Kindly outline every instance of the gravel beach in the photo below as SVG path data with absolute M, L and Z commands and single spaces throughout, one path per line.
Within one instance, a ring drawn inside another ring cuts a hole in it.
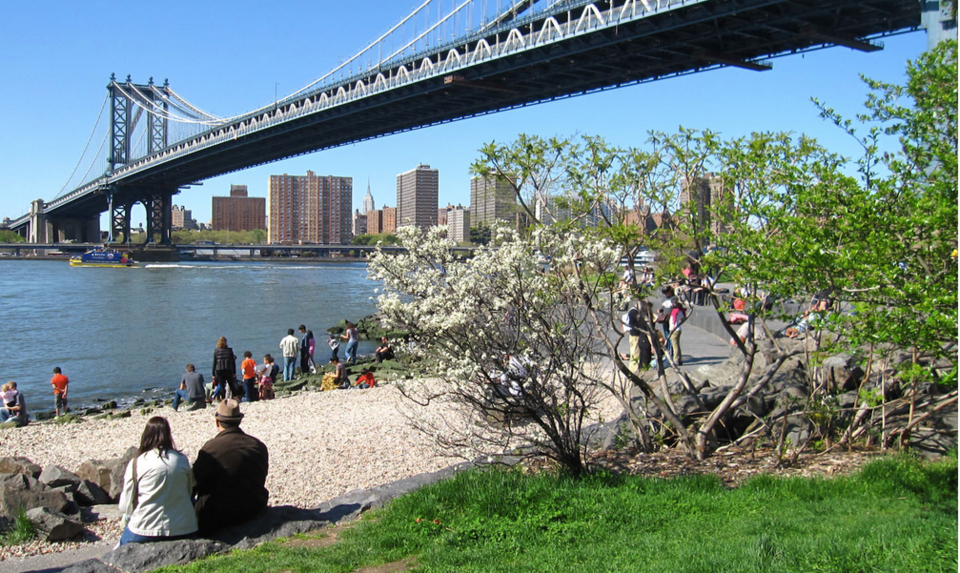
M 413 411 L 421 421 L 450 422 L 452 409 L 437 402 L 424 409 L 403 399 L 396 385 L 386 384 L 367 390 L 299 393 L 268 401 L 241 404 L 244 419 L 240 428 L 263 441 L 269 449 L 270 467 L 267 483 L 271 505 L 292 505 L 309 508 L 354 489 L 365 489 L 426 472 L 432 472 L 462 460 L 453 457 L 428 436 L 415 429 L 406 415 Z M 193 461 L 202 445 L 216 434 L 213 408 L 189 412 L 162 407 L 145 414 L 134 408 L 130 418 L 97 420 L 90 418 L 75 424 L 34 423 L 26 427 L 0 432 L 0 450 L 4 456 L 23 456 L 44 467 L 53 464 L 75 472 L 84 460 L 120 457 L 130 446 L 137 446 L 147 418 L 158 415 L 169 419 L 176 447 Z M 86 541 L 58 543 L 33 542 L 23 546 L 0 547 L 0 561 L 75 549 L 97 539 L 113 545 L 122 533 L 118 521 L 102 521 L 87 526 L 92 533 Z M 610 418 L 619 414 L 619 404 L 610 396 L 594 414 Z
M 431 439 L 413 428 L 398 407 L 401 398 L 396 386 L 385 385 L 369 390 L 301 393 L 275 400 L 242 404 L 243 430 L 263 441 L 269 449 L 270 469 L 266 485 L 270 494 L 270 504 L 315 507 L 327 500 L 355 489 L 372 487 L 421 473 L 435 471 L 454 463 Z M 85 419 L 82 423 L 62 425 L 35 423 L 23 428 L 0 432 L 0 450 L 4 456 L 23 456 L 42 466 L 54 464 L 75 472 L 84 460 L 119 457 L 127 448 L 138 445 L 146 420 L 155 415 L 166 417 L 170 422 L 176 446 L 193 461 L 202 445 L 216 434 L 212 408 L 189 412 L 163 407 L 144 415 L 134 409 L 130 418 L 107 420 Z M 18 547 L 0 547 L 0 560 L 72 549 L 84 544 L 80 542 L 50 544 L 37 542 Z M 115 543 L 121 531 L 117 522 L 99 522 L 87 528 L 104 541 Z

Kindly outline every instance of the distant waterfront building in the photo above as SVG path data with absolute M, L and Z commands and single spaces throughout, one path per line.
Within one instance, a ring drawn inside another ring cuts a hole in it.
M 365 213 L 375 210 L 376 208 L 374 199 L 371 193 L 369 180 L 367 192 L 363 199 L 362 208 L 361 212 L 365 214 Z
M 353 227 L 351 215 L 352 201 L 352 177 L 319 176 L 308 170 L 306 176 L 288 175 L 271 175 L 269 183 L 269 239 L 270 243 L 311 244 L 349 244 L 353 237 Z
M 353 216 L 353 233 L 354 237 L 360 235 L 367 234 L 367 215 L 362 213 L 358 210 L 356 210 Z
M 182 206 L 173 205 L 171 211 L 171 227 L 175 230 L 181 229 L 186 230 L 192 230 L 199 229 L 196 220 L 192 218 L 192 210 L 187 210 Z
M 384 207 L 384 209 L 367 211 L 366 220 L 367 234 L 375 235 L 378 234 L 394 234 L 396 231 L 396 217 L 397 209 L 394 207 Z
M 709 229 L 714 235 L 728 232 L 727 227 L 717 215 L 720 210 L 724 208 L 724 202 L 730 204 L 732 200 L 732 194 L 724 190 L 722 178 L 717 174 L 709 172 L 695 178 L 691 181 L 685 179 L 682 183 L 680 198 L 681 208 L 688 212 L 698 224 L 699 229 Z
M 445 207 L 438 209 L 438 214 L 437 225 L 448 225 L 448 213 L 455 209 L 461 209 L 465 208 L 461 205 L 454 206 L 453 204 L 449 204 Z
M 248 197 L 246 185 L 230 185 L 230 197 L 212 197 L 212 229 L 217 230 L 225 230 L 239 232 L 259 229 L 266 230 L 265 216 L 266 212 L 265 199 L 261 197 Z
M 573 216 L 570 206 L 576 204 L 579 200 L 574 197 L 558 197 L 547 194 L 541 194 L 535 197 L 534 215 L 541 223 L 548 224 L 570 220 Z M 585 227 L 596 227 L 602 218 L 610 219 L 614 211 L 614 206 L 609 202 L 604 202 L 598 205 L 594 205 L 587 213 L 578 215 L 579 225 Z
M 431 169 L 429 165 L 421 164 L 414 169 L 397 175 L 397 206 L 396 223 L 397 227 L 408 226 L 415 226 L 424 230 L 437 224 L 439 174 L 437 169 Z
M 506 178 L 494 176 L 472 178 L 470 184 L 470 223 L 472 227 L 489 227 L 496 221 L 502 221 L 521 228 L 522 224 L 513 183 Z
M 457 207 L 447 212 L 447 238 L 460 243 L 470 241 L 471 214 L 470 210 L 458 205 Z

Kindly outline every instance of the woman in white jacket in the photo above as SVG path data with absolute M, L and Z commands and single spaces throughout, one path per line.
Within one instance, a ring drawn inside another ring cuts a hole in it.
M 194 482 L 191 466 L 186 456 L 174 448 L 170 427 L 166 419 L 162 417 L 153 417 L 147 423 L 142 435 L 137 457 L 128 464 L 124 477 L 124 485 L 118 505 L 126 523 L 119 545 L 186 538 L 196 533 L 198 526 L 191 498 Z

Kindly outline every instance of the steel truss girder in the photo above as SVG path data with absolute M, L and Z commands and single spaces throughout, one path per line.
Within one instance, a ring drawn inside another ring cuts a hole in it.
M 148 85 L 133 84 L 128 76 L 126 82 L 122 84 L 117 83 L 112 75 L 108 87 L 111 103 L 111 154 L 108 159 L 111 171 L 132 161 L 132 144 L 131 137 L 144 111 L 147 113 L 147 154 L 151 154 L 166 147 L 168 143 L 168 121 L 165 116 L 170 106 L 154 90 L 152 79 Z M 144 98 L 137 98 L 140 106 L 130 98 L 133 93 L 143 94 Z M 164 112 L 162 117 L 152 110 L 158 107 Z
M 159 244 L 167 245 L 171 244 L 171 225 L 172 217 L 171 212 L 172 194 L 168 193 L 154 193 L 146 196 L 145 203 L 148 207 L 147 232 L 148 242 L 152 240 L 155 234 L 159 234 Z
M 132 203 L 126 202 L 115 202 L 115 198 L 111 196 L 110 201 L 111 220 L 110 239 L 111 242 L 116 241 L 117 237 L 122 233 L 125 243 L 131 243 L 130 224 L 130 214 L 132 207 Z

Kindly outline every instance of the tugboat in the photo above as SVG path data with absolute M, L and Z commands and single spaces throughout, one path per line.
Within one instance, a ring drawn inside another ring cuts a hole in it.
M 70 266 L 97 267 L 132 267 L 137 265 L 136 261 L 129 257 L 127 253 L 121 253 L 111 249 L 96 248 L 78 257 L 73 257 L 69 260 Z

